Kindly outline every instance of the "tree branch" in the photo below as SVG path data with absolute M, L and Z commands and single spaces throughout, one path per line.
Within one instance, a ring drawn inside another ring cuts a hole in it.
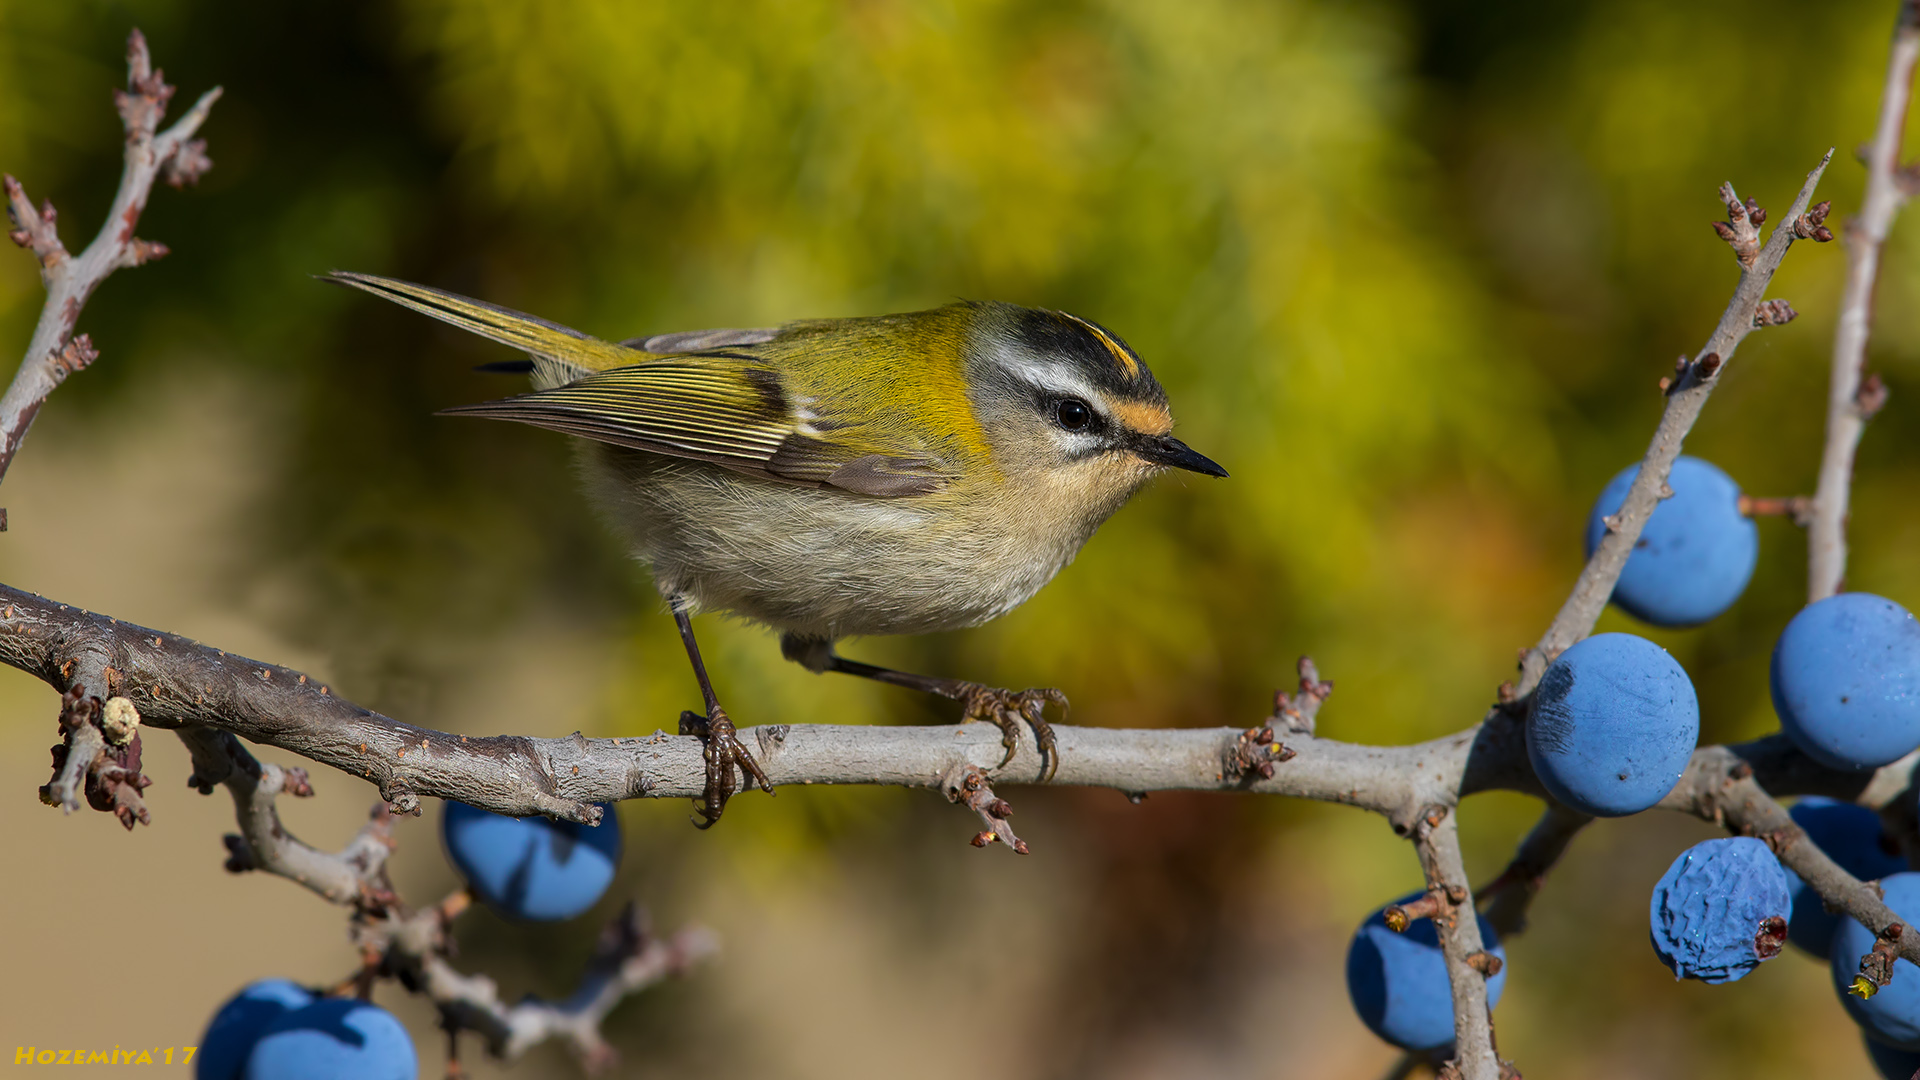
M 138 265 L 167 254 L 166 246 L 133 236 L 156 177 L 178 187 L 194 182 L 211 166 L 203 141 L 192 138 L 223 91 L 217 87 L 206 92 L 180 120 L 162 133 L 157 129 L 174 89 L 152 65 L 145 37 L 136 29 L 128 40 L 128 90 L 114 93 L 126 133 L 123 175 L 105 222 L 93 241 L 77 257 L 69 254 L 57 235 L 55 210 L 49 201 L 36 211 L 19 180 L 6 175 L 4 185 L 13 242 L 31 251 L 39 261 L 47 298 L 21 365 L 0 403 L 0 474 L 3 478 L 45 398 L 69 375 L 98 357 L 87 335 L 73 336 L 80 312 L 95 289 L 116 269 Z M 7 527 L 4 511 L 0 510 L 0 531 Z
M 1920 179 L 1913 167 L 1902 168 L 1898 162 L 1916 64 L 1920 62 L 1920 0 L 1903 0 L 1894 33 L 1875 136 L 1866 153 L 1867 178 L 1860 213 L 1849 220 L 1845 230 L 1847 255 L 1846 277 L 1833 347 L 1825 442 L 1809 530 L 1809 603 L 1832 596 L 1841 589 L 1848 555 L 1846 533 L 1851 480 L 1856 451 L 1868 420 L 1885 403 L 1886 391 L 1878 379 L 1865 376 L 1866 351 L 1881 247 L 1900 208 L 1911 195 Z
M 63 694 L 73 682 L 72 657 L 97 653 L 115 672 L 115 691 L 132 700 L 149 728 L 213 728 L 298 754 L 372 781 L 397 812 L 414 812 L 423 796 L 454 798 L 497 812 L 596 822 L 601 811 L 592 803 L 639 797 L 694 797 L 705 789 L 702 744 L 698 738 L 660 733 L 640 738 L 465 736 L 417 727 L 360 707 L 305 675 L 0 585 L 0 662 L 38 676 Z M 1268 777 L 1242 767 L 1244 731 L 1237 729 L 1109 729 L 1055 725 L 1060 757 L 1056 783 L 1112 787 L 1127 793 L 1177 789 L 1283 794 L 1358 806 L 1384 814 L 1403 836 L 1432 805 L 1451 806 L 1466 792 L 1501 788 L 1537 793 L 1517 720 L 1496 709 L 1492 722 L 1413 746 L 1375 747 L 1286 733 L 1287 759 Z M 1004 769 L 993 769 L 1003 752 L 997 727 L 980 723 L 926 728 L 783 724 L 742 730 L 761 748 L 763 766 L 775 784 L 880 784 L 945 789 L 957 769 L 976 768 L 994 784 L 1037 782 L 1043 763 L 1029 740 Z M 218 763 L 230 750 L 196 752 L 196 782 L 228 784 L 238 798 L 248 798 L 253 766 L 221 768 Z
M 1773 275 L 1796 237 L 1819 239 L 1824 228 L 1810 218 L 1825 218 L 1824 208 L 1807 213 L 1813 192 L 1832 155 L 1831 149 L 1807 177 L 1785 218 L 1762 247 L 1758 231 L 1767 214 L 1755 204 L 1740 201 L 1729 183 L 1721 188 L 1732 222 L 1715 224 L 1741 264 L 1741 276 L 1729 304 L 1697 358 L 1683 366 L 1667 389 L 1667 404 L 1640 468 L 1618 512 L 1607 519 L 1608 530 L 1583 569 L 1572 592 L 1537 645 L 1525 653 L 1515 697 L 1528 695 L 1556 656 L 1588 635 L 1608 602 L 1625 564 L 1658 502 L 1672 493 L 1666 482 L 1685 439 L 1739 343 L 1756 327 L 1756 314 Z

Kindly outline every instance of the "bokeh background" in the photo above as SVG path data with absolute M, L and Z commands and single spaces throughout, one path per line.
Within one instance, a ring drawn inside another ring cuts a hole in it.
M 1673 358 L 1705 340 L 1737 273 L 1708 226 L 1723 179 L 1780 212 L 1822 151 L 1840 148 L 1821 194 L 1854 210 L 1893 16 L 1893 0 L 1570 0 L 1289 0 L 670 3 L 412 0 L 301 4 L 0 1 L 0 166 L 57 203 L 70 247 L 91 235 L 118 176 L 119 129 L 109 101 L 128 27 L 139 24 L 185 101 L 215 82 L 228 90 L 205 130 L 217 166 L 195 191 L 159 191 L 140 231 L 174 247 L 164 263 L 114 277 L 84 314 L 103 359 L 52 399 L 6 484 L 0 577 L 17 586 L 315 672 L 357 700 L 417 723 L 466 732 L 648 734 L 698 698 L 660 601 L 572 490 L 567 446 L 553 434 L 429 415 L 517 385 L 469 370 L 504 351 L 310 277 L 340 267 L 431 282 L 612 337 L 999 298 L 1078 311 L 1125 334 L 1170 389 L 1183 437 L 1233 471 L 1228 482 L 1169 477 L 1135 500 L 1037 600 L 981 631 L 850 646 L 861 659 L 1071 694 L 1077 723 L 1152 727 L 1254 723 L 1304 651 L 1338 684 L 1321 730 L 1340 739 L 1411 742 L 1474 722 L 1573 580 L 1587 502 L 1645 447 Z M 667 928 L 698 919 L 724 936 L 726 953 L 691 978 L 630 1000 L 609 1024 L 629 1077 L 739 1069 L 776 1077 L 1379 1077 L 1396 1059 L 1348 1009 L 1341 960 L 1353 926 L 1419 880 L 1413 856 L 1380 820 L 1346 809 L 1254 798 L 1009 789 L 1033 857 L 969 848 L 966 816 L 926 793 L 873 789 L 741 797 L 713 833 L 695 833 L 685 803 L 623 805 L 630 855 L 614 894 L 578 925 L 524 928 L 476 913 L 461 925 L 462 965 L 494 974 L 506 996 L 565 993 L 600 921 L 633 895 Z M 128 835 L 102 814 L 65 819 L 40 805 L 55 698 L 27 676 L 0 671 L 0 1047 L 190 1045 L 221 998 L 259 975 L 329 982 L 351 969 L 343 916 L 284 881 L 221 871 L 227 802 L 186 790 L 184 754 L 151 739 L 153 826 Z M 1646 891 L 1704 826 L 1669 815 L 1602 824 L 1578 840 L 1511 949 L 1499 1045 L 1533 1077 L 1867 1077 L 1869 1067 L 1819 965 L 1794 952 L 1727 988 L 1674 983 L 1646 946 Z M 1799 245 L 1775 283 L 1803 317 L 1746 343 L 1688 446 L 1762 495 L 1812 490 L 1841 250 Z M 1910 216 L 1889 245 L 1871 359 L 1895 395 L 1861 449 L 1850 585 L 1920 606 L 1919 248 Z M 1803 599 L 1803 538 L 1775 519 L 1744 601 L 1703 630 L 1650 634 L 1682 658 L 1701 692 L 1706 739 L 1743 739 L 1774 727 L 1764 679 L 1770 642 Z M 700 628 L 724 699 L 743 722 L 942 723 L 948 711 L 889 688 L 807 675 L 761 630 L 708 618 Z M 291 827 L 322 847 L 344 842 L 376 795 L 361 781 L 320 769 L 315 800 L 281 808 Z M 1538 811 L 1530 798 L 1488 794 L 1462 809 L 1471 871 L 1489 879 Z M 452 889 L 429 815 L 400 824 L 395 876 L 418 904 Z M 30 258 L 0 256 L 0 341 L 25 342 L 41 298 Z M 435 1076 L 445 1053 L 426 1010 L 386 987 Z M 570 1075 L 571 1063 L 543 1048 L 516 1075 Z

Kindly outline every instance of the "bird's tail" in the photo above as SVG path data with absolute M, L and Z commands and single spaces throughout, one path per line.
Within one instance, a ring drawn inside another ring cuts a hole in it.
M 333 270 L 324 279 L 357 288 L 489 339 L 540 356 L 545 356 L 592 372 L 627 366 L 652 358 L 653 354 L 596 338 L 534 316 L 434 288 L 390 278 Z

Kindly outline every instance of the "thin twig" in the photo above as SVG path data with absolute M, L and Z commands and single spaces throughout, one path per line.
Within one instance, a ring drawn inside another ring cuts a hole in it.
M 392 891 L 385 874 L 385 862 L 393 846 L 385 803 L 379 806 L 369 822 L 340 853 L 325 853 L 304 843 L 284 827 L 277 813 L 276 798 L 282 793 L 304 798 L 314 794 L 305 770 L 260 763 L 230 732 L 191 724 L 176 731 L 190 753 L 194 770 L 187 783 L 207 795 L 216 784 L 229 788 L 241 833 L 226 838 L 229 854 L 227 868 L 234 872 L 261 870 L 291 879 L 331 902 L 375 909 L 391 902 Z
M 73 337 L 80 312 L 96 288 L 117 269 L 138 265 L 167 254 L 166 246 L 138 238 L 133 234 L 156 179 L 163 178 L 176 187 L 195 182 L 211 165 L 203 141 L 192 139 L 223 91 L 218 87 L 206 92 L 180 120 L 163 132 L 157 128 L 174 90 L 153 67 L 144 36 L 136 29 L 128 40 L 128 91 L 115 91 L 126 134 L 122 179 L 105 221 L 93 241 L 77 257 L 69 254 L 57 235 L 55 210 L 49 201 L 36 210 L 20 182 L 9 175 L 3 178 L 7 207 L 13 226 L 10 237 L 37 257 L 48 296 L 18 372 L 0 402 L 0 480 L 4 477 L 43 401 L 69 375 L 98 356 L 87 336 Z M 6 527 L 5 512 L 0 509 L 0 531 Z
M 1536 646 L 1526 652 L 1515 696 L 1523 697 L 1531 691 L 1554 658 L 1589 634 L 1605 607 L 1646 522 L 1661 499 L 1671 492 L 1666 480 L 1685 439 L 1739 343 L 1755 328 L 1755 315 L 1773 275 L 1799 232 L 1810 232 L 1803 220 L 1818 182 L 1832 156 L 1831 150 L 1809 174 L 1788 212 L 1762 246 L 1757 239 L 1765 212 L 1737 199 L 1730 184 L 1722 188 L 1733 223 L 1721 229 L 1741 265 L 1740 281 L 1718 324 L 1701 351 L 1670 387 L 1664 412 L 1638 472 L 1618 512 L 1608 519 L 1608 530 L 1586 564 L 1572 592 Z
M 1885 387 L 1865 375 L 1866 350 L 1881 248 L 1897 213 L 1913 192 L 1917 178 L 1913 168 L 1901 168 L 1899 158 L 1915 69 L 1920 62 L 1920 0 L 1903 0 L 1894 33 L 1875 135 L 1866 153 L 1867 176 L 1861 209 L 1846 225 L 1847 270 L 1833 346 L 1826 434 L 1809 533 L 1809 603 L 1838 593 L 1846 573 L 1848 505 L 1855 454 L 1869 417 L 1885 402 Z
M 1496 879 L 1481 891 L 1479 899 L 1488 904 L 1485 914 L 1490 924 L 1504 939 L 1525 929 L 1527 909 L 1543 883 L 1545 876 L 1557 863 L 1573 840 L 1593 819 L 1550 799 L 1539 821 L 1522 841 L 1510 863 Z
M 553 1038 L 565 1043 L 589 1073 L 600 1072 L 617 1062 L 617 1055 L 601 1034 L 601 1024 L 619 1002 L 668 978 L 685 974 L 694 964 L 718 952 L 718 937 L 701 927 L 688 927 L 665 939 L 652 934 L 645 912 L 630 901 L 618 917 L 604 928 L 577 990 L 565 1000 L 553 1002 L 529 996 L 509 1006 L 501 1001 L 495 983 L 487 976 L 462 974 L 447 961 L 441 921 L 430 911 L 417 916 L 391 937 L 385 959 L 401 978 L 435 1003 L 451 1028 L 479 1033 L 493 1057 L 514 1061 L 531 1048 Z M 425 922 L 432 925 L 431 933 L 419 932 Z
M 55 806 L 70 814 L 81 807 L 85 794 L 86 781 L 94 766 L 106 749 L 106 741 L 95 715 L 101 706 L 100 699 L 88 693 L 84 682 L 77 680 L 62 696 L 59 724 L 63 742 L 55 748 L 54 777 L 40 789 L 40 800 L 47 805 Z
M 1030 854 L 1029 845 L 1015 834 L 1008 820 L 1013 812 L 1010 804 L 994 794 L 986 771 L 978 766 L 970 764 L 953 768 L 941 785 L 949 801 L 975 811 L 984 829 L 973 837 L 972 846 L 985 847 L 997 840 L 1019 854 Z
M 1766 497 L 1741 494 L 1737 501 L 1738 512 L 1743 516 L 1752 517 L 1780 516 L 1789 518 L 1796 526 L 1807 527 L 1812 520 L 1814 501 L 1811 496 Z
M 1485 960 L 1475 961 L 1485 954 L 1458 839 L 1457 815 L 1449 809 L 1437 807 L 1420 824 L 1414 842 L 1431 896 L 1445 901 L 1432 918 L 1445 961 L 1451 991 L 1455 1032 L 1454 1057 L 1449 1064 L 1463 1080 L 1500 1080 L 1501 1067 L 1493 1045 Z

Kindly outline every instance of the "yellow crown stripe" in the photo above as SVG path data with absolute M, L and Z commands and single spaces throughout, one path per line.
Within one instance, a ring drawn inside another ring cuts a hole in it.
M 1139 370 L 1138 363 L 1131 354 L 1098 326 L 1085 319 L 1067 312 L 1060 312 L 1067 318 L 1085 328 L 1097 338 L 1121 365 L 1128 378 L 1136 378 Z

